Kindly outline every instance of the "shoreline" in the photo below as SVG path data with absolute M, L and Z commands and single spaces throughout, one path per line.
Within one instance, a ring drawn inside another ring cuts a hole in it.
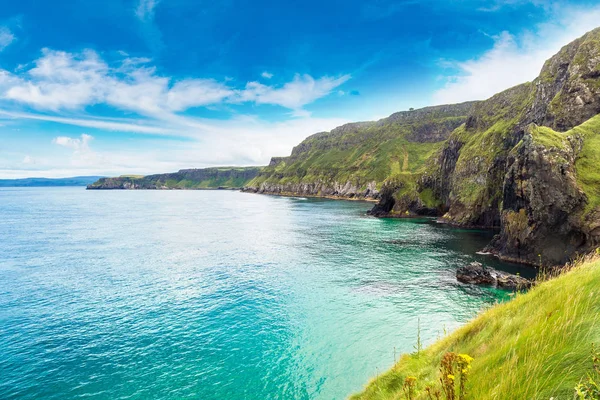
M 171 191 L 176 190 L 199 191 L 220 191 L 218 190 L 227 191 L 241 191 L 241 188 L 228 188 L 224 187 L 214 188 L 113 188 L 91 187 L 86 187 L 86 190 L 107 191 Z
M 245 193 L 251 194 L 272 196 L 285 197 L 301 197 L 321 199 L 338 200 L 348 201 L 376 203 L 380 200 L 376 199 L 370 198 L 350 197 L 343 196 L 325 195 L 327 196 L 320 195 L 300 194 L 296 194 L 292 192 L 273 193 L 269 192 L 265 192 L 261 193 L 257 191 L 240 189 L 240 192 Z

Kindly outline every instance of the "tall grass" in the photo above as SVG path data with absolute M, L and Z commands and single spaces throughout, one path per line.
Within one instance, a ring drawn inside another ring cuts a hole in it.
M 468 399 L 551 399 L 573 399 L 574 389 L 589 370 L 589 351 L 592 343 L 598 343 L 600 339 L 600 259 L 587 259 L 572 267 L 570 271 L 540 284 L 525 294 L 518 294 L 509 302 L 495 306 L 482 312 L 476 319 L 416 355 L 404 355 L 392 369 L 371 382 L 362 393 L 355 395 L 352 399 L 403 399 L 402 387 L 407 377 L 415 376 L 415 399 L 427 399 L 426 387 L 434 387 L 439 380 L 439 366 L 443 356 L 449 352 L 469 354 L 474 357 L 466 388 Z

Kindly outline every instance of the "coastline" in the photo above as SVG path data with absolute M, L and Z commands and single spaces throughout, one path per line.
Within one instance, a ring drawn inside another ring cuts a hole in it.
M 200 190 L 200 191 L 204 190 L 208 191 L 213 190 L 241 191 L 241 188 L 229 188 L 225 187 L 209 188 L 182 188 L 172 187 L 150 188 L 135 188 L 131 187 L 131 188 L 114 187 L 110 188 L 98 187 L 91 187 L 87 186 L 85 190 L 108 191 L 160 191 L 179 190 L 196 191 Z
M 264 192 L 262 193 L 257 191 L 251 190 L 240 189 L 239 191 L 243 193 L 272 196 L 285 197 L 302 197 L 320 199 L 339 200 L 361 202 L 376 203 L 380 200 L 371 198 L 349 197 L 342 196 L 324 195 L 319 195 L 299 194 L 291 192 L 282 192 L 278 193 Z

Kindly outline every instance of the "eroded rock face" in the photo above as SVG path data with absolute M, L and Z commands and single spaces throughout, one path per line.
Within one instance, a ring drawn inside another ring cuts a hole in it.
M 586 194 L 578 184 L 575 164 L 580 154 L 584 138 L 576 134 L 569 136 L 567 145 L 556 145 L 533 140 L 532 131 L 541 125 L 563 132 L 580 125 L 592 117 L 600 114 L 600 27 L 566 46 L 556 55 L 546 62 L 539 77 L 532 82 L 514 87 L 474 105 L 465 124 L 453 132 L 437 155 L 433 157 L 426 172 L 415 181 L 416 190 L 407 191 L 401 182 L 394 190 L 382 191 L 380 203 L 374 210 L 378 216 L 423 214 L 437 208 L 438 215 L 450 224 L 467 227 L 487 227 L 500 228 L 501 232 L 486 249 L 504 259 L 538 265 L 553 265 L 562 264 L 577 254 L 587 252 L 600 244 L 600 211 L 586 209 L 587 201 Z M 423 193 L 434 199 L 435 207 L 431 203 L 425 211 L 422 206 Z
M 503 288 L 512 290 L 529 288 L 532 286 L 532 282 L 522 277 L 493 269 L 494 268 L 484 267 L 481 263 L 473 262 L 471 264 L 459 268 L 456 273 L 457 280 L 464 283 L 480 285 L 485 285 Z
M 581 214 L 585 206 L 585 196 L 576 183 L 575 156 L 580 146 L 575 138 L 571 140 L 572 147 L 562 148 L 549 148 L 535 143 L 529 132 L 509 155 L 503 190 L 502 232 L 488 248 L 506 259 L 513 259 L 534 264 L 563 264 L 575 253 L 588 250 L 590 243 L 586 239 L 588 227 L 581 220 Z
M 373 180 L 364 186 L 355 184 L 349 181 L 343 184 L 336 182 L 329 183 L 323 182 L 318 182 L 291 184 L 278 184 L 264 183 L 258 188 L 245 188 L 245 190 L 263 194 L 278 194 L 287 195 L 310 196 L 333 197 L 372 199 L 379 199 L 379 192 L 377 189 L 377 183 Z

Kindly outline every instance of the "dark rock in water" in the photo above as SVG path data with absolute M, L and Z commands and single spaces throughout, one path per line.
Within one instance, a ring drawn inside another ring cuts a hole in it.
M 464 283 L 483 285 L 489 285 L 509 289 L 522 289 L 531 287 L 532 282 L 522 277 L 493 269 L 494 268 L 484 267 L 481 263 L 473 262 L 468 265 L 460 268 L 459 268 L 456 273 L 457 280 Z
M 496 281 L 495 277 L 492 273 L 492 269 L 487 268 L 483 267 L 481 263 L 473 262 L 468 265 L 459 268 L 456 273 L 457 280 L 464 283 L 475 284 L 495 285 Z
M 501 288 L 514 289 L 527 289 L 532 286 L 532 282 L 525 278 L 519 276 L 499 271 L 494 271 L 497 273 L 496 278 L 497 282 L 497 286 Z

